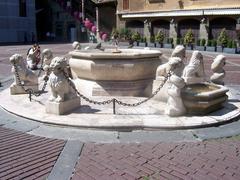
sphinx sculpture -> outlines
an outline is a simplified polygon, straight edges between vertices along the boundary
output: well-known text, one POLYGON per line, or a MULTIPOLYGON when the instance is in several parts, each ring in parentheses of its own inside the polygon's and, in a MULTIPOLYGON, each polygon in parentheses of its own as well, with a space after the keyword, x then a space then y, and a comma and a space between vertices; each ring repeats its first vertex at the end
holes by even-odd
POLYGON ((34 72, 29 69, 28 69, 26 61, 20 54, 15 54, 10 57, 10 63, 14 66, 12 67, 12 71, 14 74, 14 83, 11 85, 10 90, 12 95, 15 94, 23 94, 28 93, 23 90, 30 89, 31 89, 36 92, 37 90, 38 92, 38 78, 36 74, 34 74, 34 72), (22 88, 23 86, 24 88, 24 89, 22 88), (21 82, 18 81, 20 80, 21 82))
POLYGON ((213 75, 210 78, 211 82, 216 83, 214 84, 224 85, 224 83, 223 79, 225 76, 225 70, 222 68, 225 66, 226 62, 226 57, 222 55, 218 55, 214 60, 214 61, 211 66, 211 70, 213 71, 213 75))
POLYGON ((203 58, 202 54, 198 51, 193 51, 192 56, 190 60, 188 65, 184 68, 182 76, 187 84, 195 84, 200 83, 205 81, 205 76, 204 67, 203 58))
POLYGON ((170 58, 169 65, 171 66, 172 74, 169 80, 170 87, 169 85, 167 92, 168 93, 167 106, 164 113, 170 116, 180 116, 185 114, 186 112, 186 110, 182 100, 181 93, 181 89, 184 88, 185 84, 184 79, 180 77, 177 73, 179 73, 177 67, 179 67, 181 65, 182 61, 181 59, 177 57, 172 57, 174 58, 170 58))

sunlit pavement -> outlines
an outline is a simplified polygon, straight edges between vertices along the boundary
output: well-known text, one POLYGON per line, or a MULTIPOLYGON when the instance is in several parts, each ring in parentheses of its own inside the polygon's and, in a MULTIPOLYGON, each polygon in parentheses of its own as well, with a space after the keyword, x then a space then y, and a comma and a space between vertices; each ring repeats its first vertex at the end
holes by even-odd
MULTIPOLYGON (((8 113, 1 109, 0 114, 0 179, 68 179, 70 178, 83 180, 88 179, 100 179, 104 180, 111 179, 178 179, 239 179, 240 175, 240 157, 239 153, 240 145, 239 137, 235 135, 240 134, 240 121, 236 121, 222 126, 199 129, 168 131, 161 130, 155 131, 140 130, 131 132, 111 131, 105 131, 53 126, 32 121, 15 116, 8 113), (222 138, 233 136, 232 138, 222 138)), ((0 46, 0 81, 4 85, 0 89, 5 89, 10 83, 12 78, 9 57, 15 53, 19 53, 26 57, 26 52, 32 46, 28 45, 19 45, 17 46, 0 46)), ((226 54, 227 58, 225 84, 230 87, 235 97, 236 102, 240 99, 239 89, 240 81, 240 55, 234 55, 226 54)), ((71 44, 42 44, 41 49, 49 48, 53 51, 54 56, 67 55, 68 51, 72 50, 71 44)), ((218 54, 214 53, 203 52, 204 57, 205 69, 207 76, 211 75, 210 65, 213 59, 218 54)), ((165 57, 169 57, 172 50, 166 49, 161 49, 165 57)), ((189 60, 192 52, 188 52, 187 57, 185 61, 189 60)))

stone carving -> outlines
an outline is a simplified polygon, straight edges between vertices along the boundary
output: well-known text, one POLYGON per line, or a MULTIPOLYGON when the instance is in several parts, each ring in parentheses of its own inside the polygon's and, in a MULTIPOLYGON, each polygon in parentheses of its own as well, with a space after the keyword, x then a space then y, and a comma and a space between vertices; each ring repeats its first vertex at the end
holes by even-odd
POLYGON ((178 45, 174 50, 171 55, 171 57, 170 57, 168 62, 162 65, 161 65, 157 68, 156 75, 156 79, 161 79, 165 76, 166 76, 169 71, 172 66, 171 61, 172 63, 171 59, 176 57, 179 58, 180 62, 178 63, 176 68, 175 71, 176 75, 181 76, 182 74, 183 68, 184 70, 184 66, 183 59, 184 61, 186 51, 184 46, 180 45, 178 45))
POLYGON ((223 79, 225 76, 225 70, 223 68, 225 65, 226 61, 226 57, 222 55, 218 55, 214 60, 213 64, 212 62, 211 68, 214 74, 210 77, 211 82, 215 83, 216 84, 224 85, 224 83, 223 79))
POLYGON ((202 54, 198 51, 193 51, 193 53, 188 65, 184 68, 183 74, 182 76, 187 84, 195 84, 200 83, 205 81, 205 74, 204 69, 203 58, 202 54))
POLYGON ((48 71, 52 60, 53 59, 53 55, 52 51, 48 49, 44 49, 42 53, 43 61, 43 65, 44 63, 43 67, 44 71, 48 71))
MULTIPOLYGON (((184 68, 184 63, 185 55, 186 51, 184 46, 180 45, 178 45, 173 51, 170 58, 169 58, 168 62, 159 66, 158 67, 156 73, 156 80, 154 80, 153 85, 152 92, 153 92, 158 88, 160 84, 162 84, 165 77, 169 71, 174 65, 174 71, 176 75, 180 77, 184 68), (179 61, 177 64, 173 65, 173 63, 175 60, 179 61)), ((167 102, 168 96, 168 92, 167 94, 168 89, 171 85, 171 82, 170 84, 168 80, 160 91, 154 98, 161 101, 167 102)))
POLYGON ((14 82, 11 86, 10 91, 11 89, 11 94, 21 94, 26 93, 21 87, 19 84, 18 79, 16 74, 16 70, 17 72, 21 81, 20 83, 25 87, 25 89, 31 88, 32 89, 35 91, 39 90, 38 89, 38 79, 37 75, 34 74, 34 72, 27 68, 26 60, 24 60, 22 56, 19 54, 15 54, 10 57, 10 61, 13 66, 12 68, 12 72, 15 74, 14 78, 14 82), (15 69, 14 67, 15 65, 15 69))
POLYGON ((68 65, 66 59, 63 57, 55 57, 54 59, 53 57, 51 64, 50 63, 50 68, 52 71, 50 75, 49 80, 51 91, 51 95, 48 100, 46 104, 46 112, 49 113, 59 115, 64 114, 80 106, 80 99, 77 95, 77 94, 73 88, 74 87, 75 89, 75 86, 73 82, 65 77, 65 74, 67 74, 67 67, 68 65))
POLYGON ((170 59, 170 63, 172 71, 172 74, 169 80, 169 83, 170 85, 167 91, 168 94, 167 107, 165 110, 165 114, 169 115, 170 116, 180 116, 185 114, 186 112, 186 110, 182 100, 181 93, 181 89, 184 88, 185 84, 184 79, 178 76, 176 73, 178 73, 178 69, 175 68, 179 66, 182 62, 180 58, 175 57, 170 59))
POLYGON ((81 49, 81 45, 78 41, 74 41, 72 44, 73 49, 76 50, 80 50, 81 49))
POLYGON ((27 57, 27 62, 28 68, 33 69, 31 70, 36 70, 37 68, 37 66, 41 59, 40 55, 41 53, 40 46, 36 44, 28 50, 27 57))
POLYGON ((52 95, 51 96, 49 99, 49 101, 61 102, 67 100, 74 98, 77 96, 76 91, 75 93, 72 87, 71 87, 69 83, 71 83, 72 86, 74 86, 73 82, 68 82, 64 74, 67 74, 67 62, 65 58, 63 57, 56 57, 52 59, 50 66, 50 67, 52 71, 49 78, 52 95))

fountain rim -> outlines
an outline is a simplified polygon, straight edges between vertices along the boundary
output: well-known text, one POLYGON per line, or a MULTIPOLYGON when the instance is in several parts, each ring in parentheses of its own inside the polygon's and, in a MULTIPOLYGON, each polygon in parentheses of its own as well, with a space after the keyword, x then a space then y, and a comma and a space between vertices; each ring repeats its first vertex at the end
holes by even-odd
POLYGON ((149 50, 143 49, 145 50, 139 49, 121 49, 121 48, 117 50, 119 50, 122 52, 120 53, 114 53, 114 50, 116 49, 107 49, 103 51, 97 50, 96 49, 92 50, 76 50, 69 52, 69 56, 70 54, 72 58, 85 59, 90 59, 94 60, 103 59, 112 59, 110 60, 118 59, 116 60, 122 59, 126 60, 135 59, 155 58, 159 58, 162 54, 162 52, 158 50, 149 50))

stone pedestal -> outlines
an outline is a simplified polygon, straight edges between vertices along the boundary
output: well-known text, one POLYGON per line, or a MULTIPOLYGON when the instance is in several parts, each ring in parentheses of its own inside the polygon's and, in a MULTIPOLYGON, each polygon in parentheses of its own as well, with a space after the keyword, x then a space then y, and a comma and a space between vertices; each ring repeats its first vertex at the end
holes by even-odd
POLYGON ((76 98, 64 101, 65 102, 55 102, 47 101, 46 104, 46 112, 50 114, 62 115, 68 113, 77 108, 80 107, 81 104, 80 99, 81 98, 77 97, 76 98))
MULTIPOLYGON (((172 85, 167 81, 158 93, 158 94, 154 96, 154 99, 160 101, 167 102, 168 98, 168 95, 169 97, 167 90, 168 92, 168 88, 172 85)), ((152 93, 154 93, 159 86, 163 83, 163 79, 159 78, 153 81, 152 93)))
MULTIPOLYGON (((12 95, 23 94, 27 94, 27 92, 25 92, 23 88, 21 86, 17 85, 11 85, 10 90, 10 94, 12 95)), ((39 85, 33 85, 29 86, 31 85, 28 86, 24 85, 24 87, 27 91, 27 89, 31 89, 35 92, 38 92, 39 91, 38 86, 39 85)))

